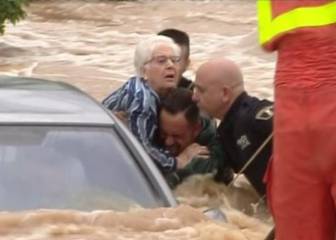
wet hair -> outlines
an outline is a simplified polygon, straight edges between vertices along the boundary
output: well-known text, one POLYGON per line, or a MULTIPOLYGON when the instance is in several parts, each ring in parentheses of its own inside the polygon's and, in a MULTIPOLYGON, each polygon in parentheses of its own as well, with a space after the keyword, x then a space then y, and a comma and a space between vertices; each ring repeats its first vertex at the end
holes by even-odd
POLYGON ((186 47, 187 51, 187 55, 189 58, 190 50, 190 40, 188 35, 186 32, 176 29, 172 28, 168 28, 170 29, 165 29, 157 33, 159 34, 156 35, 161 35, 166 36, 172 39, 173 39, 174 42, 181 47, 183 46, 186 47))
POLYGON ((172 48, 173 51, 176 56, 180 56, 181 55, 181 51, 178 45, 170 38, 163 36, 154 35, 154 36, 149 37, 139 42, 136 47, 134 55, 134 64, 137 76, 142 77, 143 77, 145 64, 152 58, 153 51, 159 46, 161 45, 165 45, 172 48))
POLYGON ((164 110, 171 114, 175 115, 182 112, 184 113, 184 115, 189 123, 194 124, 198 122, 200 118, 200 113, 199 109, 196 104, 192 99, 192 91, 188 89, 182 88, 175 88, 170 91, 165 97, 161 99, 161 111, 164 110))

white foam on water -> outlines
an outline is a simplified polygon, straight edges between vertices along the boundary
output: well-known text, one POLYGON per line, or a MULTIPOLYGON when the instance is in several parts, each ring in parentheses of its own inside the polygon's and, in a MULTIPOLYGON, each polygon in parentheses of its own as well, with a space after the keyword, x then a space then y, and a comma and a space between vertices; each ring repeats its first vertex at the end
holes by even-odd
POLYGON ((191 38, 191 54, 192 64, 187 76, 193 78, 195 70, 201 63, 214 56, 225 56, 237 62, 241 67, 245 76, 247 89, 254 95, 273 99, 272 82, 274 67, 274 56, 261 52, 257 40, 255 4, 251 1, 237 0, 239 1, 224 0, 226 1, 152 1, 107 3, 105 2, 85 3, 78 1, 48 1, 33 3, 28 10, 28 18, 14 26, 8 25, 6 34, 0 39, 0 47, 3 46, 2 51, 6 51, 6 55, 0 63, 0 72, 13 75, 36 76, 67 81, 87 91, 100 100, 134 73, 133 60, 133 54, 135 45, 140 39, 167 27, 175 27, 180 28, 188 32, 191 38), (92 84, 94 90, 90 90, 85 84, 92 84), (18 50, 22 50, 21 54, 17 54, 18 50))

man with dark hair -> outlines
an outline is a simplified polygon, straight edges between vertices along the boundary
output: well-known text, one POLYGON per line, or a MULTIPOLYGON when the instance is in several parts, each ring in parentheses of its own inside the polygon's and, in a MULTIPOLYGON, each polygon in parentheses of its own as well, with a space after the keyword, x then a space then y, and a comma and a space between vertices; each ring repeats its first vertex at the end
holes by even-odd
POLYGON ((172 39, 181 49, 181 60, 179 64, 180 68, 180 80, 178 86, 179 87, 185 88, 192 89, 193 86, 192 81, 184 77, 183 74, 187 69, 190 63, 190 40, 188 35, 186 32, 176 29, 171 28, 169 29, 165 29, 157 33, 159 34, 156 35, 161 35, 166 36, 172 39))
POLYGON ((220 145, 216 143, 216 127, 209 118, 201 117, 198 108, 192 99, 192 91, 182 88, 178 88, 173 90, 162 100, 160 114, 160 134, 163 144, 174 156, 178 156, 182 152, 190 152, 194 153, 194 149, 198 149, 198 156, 193 158, 184 168, 178 169, 173 173, 166 176, 169 186, 174 187, 184 179, 193 174, 214 173, 216 181, 221 181, 227 184, 231 181, 233 175, 231 169, 224 165, 225 163, 222 159, 224 158, 222 149, 220 145))

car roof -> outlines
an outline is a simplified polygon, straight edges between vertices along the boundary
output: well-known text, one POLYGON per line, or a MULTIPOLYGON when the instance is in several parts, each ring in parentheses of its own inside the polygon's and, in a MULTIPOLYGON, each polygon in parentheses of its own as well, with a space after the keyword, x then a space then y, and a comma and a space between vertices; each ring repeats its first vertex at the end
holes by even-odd
POLYGON ((101 104, 96 101, 87 94, 72 85, 62 82, 34 78, 5 76, 0 76, 0 124, 7 123, 19 123, 56 124, 114 124, 114 121, 101 104))

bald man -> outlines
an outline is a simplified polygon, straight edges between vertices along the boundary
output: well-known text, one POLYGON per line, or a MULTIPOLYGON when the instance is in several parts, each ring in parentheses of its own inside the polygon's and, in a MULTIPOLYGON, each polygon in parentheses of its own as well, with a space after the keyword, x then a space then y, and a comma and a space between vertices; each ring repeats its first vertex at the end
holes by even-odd
POLYGON ((200 66, 197 71, 194 86, 193 100, 195 101, 200 109, 215 118, 221 120, 221 122, 217 130, 219 136, 219 140, 225 153, 225 159, 222 159, 237 173, 243 173, 252 185, 261 196, 265 195, 266 189, 263 180, 267 165, 270 158, 272 145, 271 140, 273 112, 273 103, 267 100, 261 100, 255 97, 249 96, 245 91, 243 77, 239 67, 233 62, 227 59, 221 58, 217 58, 209 61, 200 66))

